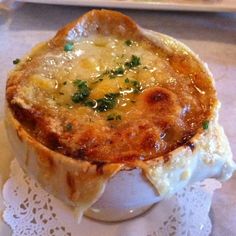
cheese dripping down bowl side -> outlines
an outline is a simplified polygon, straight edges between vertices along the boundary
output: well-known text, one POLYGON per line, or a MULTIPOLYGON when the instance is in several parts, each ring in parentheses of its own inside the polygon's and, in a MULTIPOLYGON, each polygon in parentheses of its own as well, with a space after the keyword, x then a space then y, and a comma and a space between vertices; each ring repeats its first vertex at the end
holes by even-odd
POLYGON ((214 80, 206 65, 187 47, 178 41, 168 36, 141 28, 128 17, 118 12, 106 10, 93 10, 59 30, 55 37, 48 41, 37 45, 28 55, 21 59, 9 76, 6 87, 6 130, 16 158, 24 171, 38 181, 44 189, 77 211, 79 220, 83 214, 98 220, 109 221, 120 221, 134 217, 144 212, 156 203, 171 196, 187 185, 209 178, 228 180, 235 170, 235 165, 227 138, 218 122, 219 103, 214 86, 214 80))

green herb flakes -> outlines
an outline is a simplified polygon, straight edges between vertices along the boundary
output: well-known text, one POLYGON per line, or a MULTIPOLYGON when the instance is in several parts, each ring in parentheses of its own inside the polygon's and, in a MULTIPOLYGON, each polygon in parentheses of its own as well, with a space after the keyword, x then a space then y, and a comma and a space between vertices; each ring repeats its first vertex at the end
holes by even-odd
POLYGON ((73 94, 71 98, 74 103, 79 103, 84 101, 90 94, 90 88, 88 86, 86 81, 80 80, 76 80, 73 82, 74 86, 76 86, 78 91, 73 94))
POLYGON ((19 58, 15 58, 17 59, 13 60, 13 64, 15 65, 19 63, 20 63, 20 59, 19 58))
POLYGON ((100 112, 104 112, 113 108, 114 108, 117 102, 117 97, 120 95, 116 93, 108 93, 110 94, 106 94, 103 98, 96 100, 97 101, 97 105, 95 109, 100 112))
POLYGON ((132 86, 139 88, 137 87, 140 87, 140 82, 136 80, 132 80, 129 82, 133 85, 132 86))
POLYGON ((135 88, 133 90, 134 95, 135 94, 136 94, 140 92, 141 91, 135 88))
POLYGON ((113 70, 109 71, 109 78, 112 79, 117 78, 115 77, 120 76, 124 74, 125 72, 125 70, 123 66, 121 66, 113 70))
POLYGON ((141 58, 134 55, 132 55, 131 60, 125 63, 126 68, 131 69, 140 65, 141 65, 140 59, 141 58))
POLYGON ((123 67, 121 66, 119 67, 113 71, 111 72, 115 75, 123 75, 125 71, 123 67))
POLYGON ((74 80, 73 82, 73 86, 74 85, 79 88, 80 88, 87 84, 87 82, 82 80, 76 79, 78 80, 74 80))
POLYGON ((127 78, 123 81, 125 81, 125 83, 129 83, 131 81, 127 78))
POLYGON ((89 107, 94 108, 96 106, 97 102, 96 101, 91 99, 87 99, 86 101, 85 99, 84 105, 89 107))
POLYGON ((134 93, 138 93, 142 91, 142 87, 140 82, 136 80, 131 80, 127 78, 125 79, 125 83, 129 83, 132 88, 133 92, 134 93))
POLYGON ((203 122, 202 125, 203 129, 206 130, 209 128, 209 121, 207 120, 203 122))
POLYGON ((130 82, 133 87, 133 93, 138 93, 142 90, 141 87, 141 83, 139 81, 135 80, 131 80, 130 82))
POLYGON ((67 51, 72 51, 74 48, 74 44, 71 42, 69 42, 65 44, 64 47, 64 51, 69 52, 67 51))
POLYGON ((73 94, 71 98, 71 100, 75 103, 79 103, 83 101, 84 99, 84 97, 81 93, 77 92, 73 94))
POLYGON ((125 41, 125 44, 128 46, 132 46, 133 42, 133 41, 128 39, 128 40, 125 41))

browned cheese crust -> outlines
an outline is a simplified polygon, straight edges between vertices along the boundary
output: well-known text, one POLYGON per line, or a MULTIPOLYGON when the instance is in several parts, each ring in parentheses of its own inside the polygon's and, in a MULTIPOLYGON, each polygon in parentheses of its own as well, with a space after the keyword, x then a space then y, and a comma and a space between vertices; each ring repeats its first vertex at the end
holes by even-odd
MULTIPOLYGON (((8 104, 16 119, 23 125, 27 132, 47 147, 75 159, 86 160, 93 163, 126 163, 132 166, 136 161, 147 160, 164 156, 171 151, 188 142, 197 132, 201 132, 203 123, 209 120, 216 102, 216 95, 211 79, 206 71, 193 55, 173 41, 168 45, 169 49, 145 36, 142 29, 135 24, 129 17, 117 12, 105 10, 93 10, 60 30, 53 39, 37 47, 20 63, 10 75, 7 82, 6 95, 8 104), (92 76, 84 74, 76 74, 79 68, 87 68, 79 55, 75 58, 73 53, 84 47, 86 38, 91 42, 98 37, 103 37, 102 40, 107 40, 111 37, 114 43, 127 53, 123 61, 115 62, 114 66, 103 67, 99 72, 103 76, 101 80, 97 81, 101 76, 92 76), (85 105, 87 100, 73 102, 72 98, 77 90, 75 83, 78 79, 86 82, 90 94, 85 98, 97 103, 109 93, 113 95, 113 107, 106 110, 97 109, 91 106, 85 105), (56 57, 66 57, 64 65, 71 69, 69 75, 63 72, 54 71, 48 77, 46 72, 41 71, 49 57, 49 55, 55 66, 56 57), (73 51, 66 52, 64 48, 67 43, 73 43, 73 51), (67 85, 72 93, 66 95, 64 90, 67 85), (131 53, 137 61, 131 65, 131 53), (69 99, 60 100, 64 96, 69 96, 69 99), (52 89, 49 84, 56 83, 52 89), (153 63, 148 60, 153 56, 153 63), (115 71, 121 67, 123 71, 115 71), (151 56, 145 57, 145 53, 151 56)), ((68 176, 69 185, 73 184, 68 176)), ((96 50, 102 50, 100 44, 96 50)))

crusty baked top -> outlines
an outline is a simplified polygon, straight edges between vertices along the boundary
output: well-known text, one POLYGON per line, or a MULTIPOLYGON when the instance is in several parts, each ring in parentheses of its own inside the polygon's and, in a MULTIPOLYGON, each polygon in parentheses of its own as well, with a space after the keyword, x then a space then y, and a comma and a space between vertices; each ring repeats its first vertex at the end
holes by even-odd
POLYGON ((103 10, 90 12, 78 20, 66 26, 51 40, 38 46, 23 60, 16 67, 9 77, 7 85, 7 101, 16 118, 20 121, 32 136, 50 148, 71 157, 94 162, 124 162, 131 163, 136 160, 145 160, 162 156, 188 142, 197 132, 207 127, 207 123, 211 114, 216 101, 215 91, 208 73, 191 53, 173 40, 160 35, 160 43, 151 41, 145 34, 131 19, 119 13, 103 10))

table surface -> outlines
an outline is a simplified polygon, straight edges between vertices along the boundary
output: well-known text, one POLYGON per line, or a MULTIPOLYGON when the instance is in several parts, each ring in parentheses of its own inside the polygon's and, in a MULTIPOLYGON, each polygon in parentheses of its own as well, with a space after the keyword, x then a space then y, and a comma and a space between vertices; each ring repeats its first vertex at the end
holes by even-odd
MULTIPOLYGON (((167 34, 176 38, 186 44, 198 54, 207 63, 215 78, 219 98, 222 103, 222 107, 220 113, 220 122, 224 127, 231 144, 232 150, 236 160, 236 92, 236 13, 206 13, 154 11, 134 10, 120 10, 120 11, 132 17, 139 24, 145 28, 167 34)), ((28 51, 38 42, 48 39, 54 35, 57 30, 65 24, 91 9, 81 7, 25 4, 12 12, 0 11, 0 113, 0 118, 3 118, 4 97, 5 83, 8 71, 13 67, 12 62, 15 58, 20 57, 28 51)), ((222 189, 216 191, 213 198, 213 202, 210 214, 213 226, 212 236, 232 236, 236 235, 236 174, 234 177, 223 185, 222 189)), ((9 235, 9 230, 6 225, 0 222, 0 235, 9 235)), ((1 171, 0 176, 3 181, 6 177, 6 171, 1 171)))

